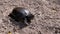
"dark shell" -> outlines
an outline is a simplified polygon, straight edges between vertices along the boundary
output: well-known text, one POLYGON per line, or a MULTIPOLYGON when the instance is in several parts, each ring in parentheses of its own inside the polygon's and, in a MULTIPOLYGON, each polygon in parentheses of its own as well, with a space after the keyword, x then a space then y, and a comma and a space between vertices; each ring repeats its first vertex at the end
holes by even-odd
POLYGON ((24 8, 20 7, 15 7, 17 8, 14 8, 12 12, 9 16, 15 20, 16 21, 21 21, 19 20, 24 21, 25 19, 26 18, 28 23, 29 22, 30 22, 32 18, 33 20, 34 15, 32 15, 29 11, 24 8))

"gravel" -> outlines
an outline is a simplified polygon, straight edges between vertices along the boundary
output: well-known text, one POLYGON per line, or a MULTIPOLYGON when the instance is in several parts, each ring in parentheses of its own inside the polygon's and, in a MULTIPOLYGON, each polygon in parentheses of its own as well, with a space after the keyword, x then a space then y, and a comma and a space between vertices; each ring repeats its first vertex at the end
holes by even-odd
POLYGON ((8 34, 9 31, 11 32, 11 34, 60 34, 60 0, 0 0, 0 34, 8 34), (15 8, 15 7, 23 7, 30 11, 35 16, 34 19, 31 21, 30 25, 26 26, 23 24, 22 25, 19 22, 17 22, 10 18, 8 15, 12 12, 13 8, 15 8), (23 25, 23 26, 22 25, 23 25), (22 27, 22 28, 21 28, 22 27))

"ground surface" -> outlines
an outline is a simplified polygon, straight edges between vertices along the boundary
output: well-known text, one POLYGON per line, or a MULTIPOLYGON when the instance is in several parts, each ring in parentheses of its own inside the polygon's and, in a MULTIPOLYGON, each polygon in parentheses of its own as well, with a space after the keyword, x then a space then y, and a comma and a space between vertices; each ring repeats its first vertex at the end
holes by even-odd
POLYGON ((0 0, 0 34, 7 34, 9 31, 13 34, 60 34, 60 0, 0 0), (23 27, 22 29, 18 26, 23 26, 18 24, 20 23, 18 23, 9 19, 8 15, 13 11, 11 10, 15 7, 23 7, 27 9, 33 14, 35 15, 35 18, 34 18, 29 26, 23 27))

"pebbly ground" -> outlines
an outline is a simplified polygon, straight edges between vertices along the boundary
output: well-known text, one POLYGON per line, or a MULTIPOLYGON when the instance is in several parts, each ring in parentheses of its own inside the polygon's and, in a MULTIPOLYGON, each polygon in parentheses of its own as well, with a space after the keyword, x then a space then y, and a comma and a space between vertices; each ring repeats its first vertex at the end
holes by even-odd
POLYGON ((60 34, 60 0, 0 0, 0 34, 7 34, 9 31, 13 34, 60 34), (20 24, 19 23, 14 21, 11 19, 10 18, 8 15, 12 12, 13 8, 15 8, 16 7, 23 7, 30 11, 33 15, 34 14, 35 17, 34 18, 30 24, 31 25, 25 26, 23 23, 24 27, 20 24), (23 28, 20 28, 21 27, 23 28))

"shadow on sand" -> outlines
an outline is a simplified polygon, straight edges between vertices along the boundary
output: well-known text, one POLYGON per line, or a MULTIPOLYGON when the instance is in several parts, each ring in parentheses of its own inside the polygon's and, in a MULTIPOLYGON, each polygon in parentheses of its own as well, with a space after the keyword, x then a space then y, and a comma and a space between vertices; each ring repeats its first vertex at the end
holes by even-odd
MULTIPOLYGON (((11 18, 9 19, 12 23, 12 25, 19 26, 20 30, 21 29, 25 27, 30 26, 28 25, 23 21, 19 21, 19 22, 11 18)), ((28 22, 29 25, 31 22, 28 22)))

